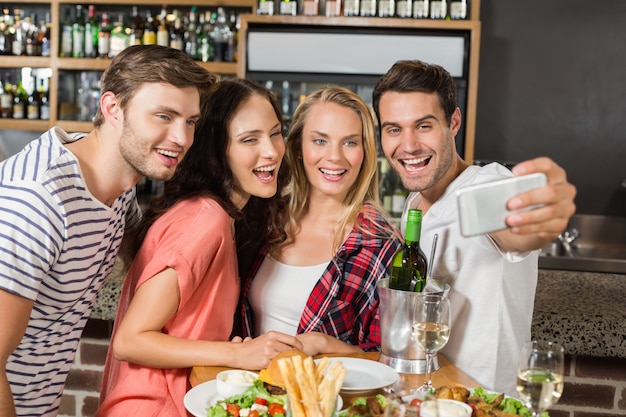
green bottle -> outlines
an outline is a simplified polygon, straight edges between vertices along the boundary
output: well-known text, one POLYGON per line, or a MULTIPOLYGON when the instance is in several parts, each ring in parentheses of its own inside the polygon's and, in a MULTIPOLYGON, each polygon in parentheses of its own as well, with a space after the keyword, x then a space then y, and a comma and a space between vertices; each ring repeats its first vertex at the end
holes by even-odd
POLYGON ((426 281, 427 265, 427 261, 425 256, 419 245, 421 231, 422 211, 417 209, 410 209, 408 212, 405 236, 405 243, 394 256, 391 271, 391 277, 389 283, 389 288, 398 290, 419 292, 423 291, 426 281))

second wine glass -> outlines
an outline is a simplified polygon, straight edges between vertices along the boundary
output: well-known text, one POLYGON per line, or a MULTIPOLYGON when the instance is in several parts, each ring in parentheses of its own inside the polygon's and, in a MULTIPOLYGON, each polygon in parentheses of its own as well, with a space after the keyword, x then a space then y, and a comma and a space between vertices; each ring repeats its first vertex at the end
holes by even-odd
POLYGON ((538 341, 532 341, 524 343, 521 353, 517 379, 517 389, 521 402, 530 409, 534 417, 539 416, 542 412, 558 402, 561 396, 563 389, 564 351, 563 347, 557 343, 538 341))
POLYGON ((450 321, 451 319, 449 298, 442 294, 434 294, 425 293, 416 299, 413 332, 416 342, 426 355, 426 374, 424 383, 418 390, 427 392, 432 389, 431 372, 432 362, 433 358, 436 354, 448 341, 450 333, 450 321))

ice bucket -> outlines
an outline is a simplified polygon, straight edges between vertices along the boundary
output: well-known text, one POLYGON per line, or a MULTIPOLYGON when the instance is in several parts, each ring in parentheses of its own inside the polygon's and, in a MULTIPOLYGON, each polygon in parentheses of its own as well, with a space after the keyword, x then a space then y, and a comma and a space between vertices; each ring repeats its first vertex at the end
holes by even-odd
MULTIPOLYGON (((426 364, 425 353, 419 346, 413 334, 415 303, 417 299, 426 293, 395 290, 389 288, 389 278, 379 280, 377 284, 380 301, 379 310, 381 338, 381 353, 379 361, 390 366, 400 373, 415 374, 421 374, 426 373, 426 364)), ((449 290, 448 284, 433 280, 441 290, 426 292, 427 294, 440 293, 448 294, 449 290)), ((433 371, 439 368, 438 356, 434 355, 431 366, 433 371)))

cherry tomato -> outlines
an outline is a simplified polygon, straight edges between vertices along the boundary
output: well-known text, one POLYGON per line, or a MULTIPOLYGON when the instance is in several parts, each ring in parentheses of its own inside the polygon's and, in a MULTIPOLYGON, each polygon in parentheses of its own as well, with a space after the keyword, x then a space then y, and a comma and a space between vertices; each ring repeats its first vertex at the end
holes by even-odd
POLYGON ((248 414, 248 417, 259 417, 259 413, 258 410, 250 410, 248 414))
POLYGON ((254 403, 261 405, 267 405, 268 402, 267 399, 259 397, 257 397, 256 399, 255 397, 254 403))
POLYGON ((240 415, 240 406, 239 406, 235 404, 226 404, 226 411, 229 412, 227 413, 233 417, 239 417, 240 415))
POLYGON ((414 407, 415 409, 416 415, 420 415, 420 409, 422 402, 422 400, 418 398, 413 398, 410 402, 410 406, 414 407))
POLYGON ((419 407, 421 405, 422 401, 421 399, 417 398, 413 398, 410 403, 411 406, 419 407))
POLYGON ((286 411, 284 407, 280 404, 275 402, 269 404, 268 409, 268 413, 270 416, 274 416, 276 414, 281 414, 285 415, 286 411))
POLYGON ((469 404, 469 405, 472 409, 472 415, 475 416, 477 412, 478 408, 475 404, 469 404))

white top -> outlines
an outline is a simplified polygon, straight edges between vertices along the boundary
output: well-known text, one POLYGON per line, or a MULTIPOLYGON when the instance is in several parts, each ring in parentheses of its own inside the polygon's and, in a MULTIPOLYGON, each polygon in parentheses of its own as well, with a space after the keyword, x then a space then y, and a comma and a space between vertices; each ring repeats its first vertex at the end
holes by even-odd
POLYGON ((77 159, 62 143, 74 141, 82 135, 71 136, 58 128, 53 128, 25 147, 23 151, 0 163, 0 285, 0 289, 34 301, 34 305, 24 337, 7 361, 7 373, 18 415, 56 416, 66 378, 71 366, 80 337, 102 283, 113 267, 126 224, 131 224, 138 220, 139 213, 134 189, 120 195, 110 208, 93 197, 86 187, 77 159))
POLYGON ((304 308, 313 288, 320 278, 328 265, 328 261, 322 264, 310 266, 293 266, 282 263, 274 259, 268 253, 251 284, 248 298, 254 314, 255 337, 271 330, 276 330, 292 335, 296 335, 299 322, 304 308), (275 300, 283 300, 279 303, 275 300))
MULTIPOLYGON (((462 186, 513 176, 509 170, 498 164, 491 164, 484 167, 470 166, 449 185, 445 193, 429 210, 423 218, 420 244, 426 256, 430 258, 433 237, 436 232, 438 237, 433 273, 433 278, 449 283, 451 287, 450 293, 452 320, 450 339, 441 351, 453 363, 487 389, 515 395, 516 371, 522 344, 531 337, 531 325, 538 272, 538 251, 521 253, 501 252, 488 235, 463 237, 460 232, 455 192, 462 186)), ((411 193, 406 204, 402 221, 402 230, 405 230, 408 208, 416 208, 421 198, 420 193, 411 193)))

